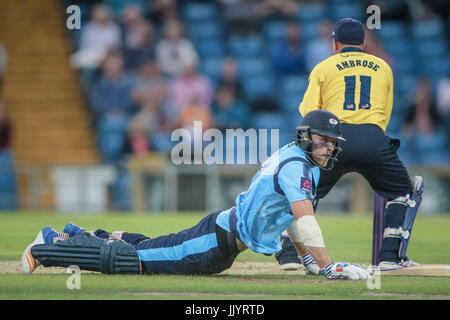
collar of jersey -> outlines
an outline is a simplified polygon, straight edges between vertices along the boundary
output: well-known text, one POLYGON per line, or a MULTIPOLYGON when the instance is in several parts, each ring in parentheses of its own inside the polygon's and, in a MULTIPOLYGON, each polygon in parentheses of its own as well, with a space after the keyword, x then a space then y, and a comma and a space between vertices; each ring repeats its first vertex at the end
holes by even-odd
POLYGON ((340 52, 340 53, 349 52, 362 52, 362 50, 360 48, 356 47, 347 47, 343 48, 340 52))

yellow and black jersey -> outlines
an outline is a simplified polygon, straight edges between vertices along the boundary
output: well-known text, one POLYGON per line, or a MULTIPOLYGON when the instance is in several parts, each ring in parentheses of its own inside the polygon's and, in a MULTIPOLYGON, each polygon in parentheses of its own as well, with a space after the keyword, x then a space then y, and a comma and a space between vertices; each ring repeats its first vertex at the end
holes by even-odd
POLYGON ((328 58, 317 65, 310 74, 308 88, 299 107, 299 111, 303 117, 312 110, 321 109, 327 110, 335 114, 343 123, 360 124, 370 123, 376 124, 385 132, 391 115, 393 104, 393 77, 392 70, 386 62, 375 56, 364 53, 358 47, 346 47, 340 52, 328 58))

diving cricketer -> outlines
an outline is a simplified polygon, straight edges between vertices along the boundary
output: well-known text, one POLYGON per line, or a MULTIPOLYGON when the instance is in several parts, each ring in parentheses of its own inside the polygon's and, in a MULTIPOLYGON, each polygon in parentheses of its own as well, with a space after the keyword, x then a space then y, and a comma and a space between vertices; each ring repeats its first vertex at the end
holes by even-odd
POLYGON ((215 274, 230 268, 239 253, 248 248, 255 252, 270 255, 281 249, 280 234, 289 227, 289 234, 295 242, 302 243, 324 275, 329 279, 342 279, 359 280, 368 279, 370 275, 368 271, 360 266, 348 263, 335 263, 328 257, 320 228, 314 216, 312 201, 316 193, 316 187, 320 172, 319 168, 331 168, 341 150, 338 143, 343 140, 341 133, 341 123, 335 115, 325 110, 315 110, 305 116, 296 131, 296 140, 284 146, 268 159, 264 163, 254 177, 247 191, 239 194, 234 207, 209 214, 193 227, 171 234, 154 238, 139 234, 124 232, 109 233, 100 229, 91 234, 71 223, 67 224, 62 233, 46 227, 39 232, 35 240, 25 250, 22 257, 22 272, 31 273, 40 264, 44 266, 67 266, 76 265, 83 269, 97 271, 108 274, 123 273, 140 274, 215 274))

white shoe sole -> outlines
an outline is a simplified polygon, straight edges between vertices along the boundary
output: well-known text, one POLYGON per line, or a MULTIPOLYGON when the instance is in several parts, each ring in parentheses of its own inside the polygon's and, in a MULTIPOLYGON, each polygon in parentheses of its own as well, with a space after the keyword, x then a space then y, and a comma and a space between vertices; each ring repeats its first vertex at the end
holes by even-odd
POLYGON ((39 244, 43 244, 44 242, 43 236, 42 233, 42 229, 38 234, 36 238, 31 244, 27 246, 22 255, 21 262, 21 272, 25 274, 30 274, 36 269, 38 265, 38 261, 34 258, 32 257, 31 253, 31 249, 34 245, 39 244))
POLYGON ((299 270, 300 266, 300 264, 296 263, 288 263, 280 265, 280 269, 286 271, 290 271, 299 270))

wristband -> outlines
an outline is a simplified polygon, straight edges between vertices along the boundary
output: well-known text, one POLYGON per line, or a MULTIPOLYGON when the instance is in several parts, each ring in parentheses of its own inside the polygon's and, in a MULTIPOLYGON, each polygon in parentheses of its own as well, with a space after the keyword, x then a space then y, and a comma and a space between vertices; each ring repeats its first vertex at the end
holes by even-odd
POLYGON ((303 264, 306 266, 310 264, 315 263, 315 262, 311 254, 310 253, 306 253, 308 254, 305 254, 300 257, 303 264))
POLYGON ((333 274, 332 269, 334 264, 331 262, 324 268, 325 276, 329 279, 333 279, 335 278, 333 274))

